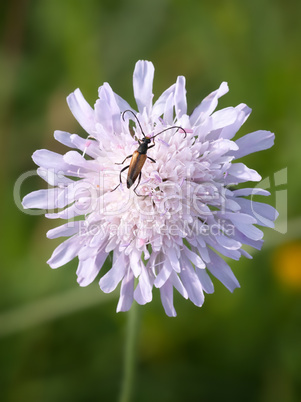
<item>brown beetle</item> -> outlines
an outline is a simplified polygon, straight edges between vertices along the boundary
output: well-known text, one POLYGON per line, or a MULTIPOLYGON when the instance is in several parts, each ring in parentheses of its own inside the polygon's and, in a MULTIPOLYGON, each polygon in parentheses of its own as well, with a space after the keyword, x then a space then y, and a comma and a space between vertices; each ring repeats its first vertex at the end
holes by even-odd
POLYGON ((128 112, 132 113, 138 123, 141 132, 143 136, 142 140, 138 139, 139 147, 134 152, 134 153, 128 156, 120 163, 115 163, 121 165, 128 159, 131 158, 130 164, 122 169, 119 176, 121 182, 111 191, 115 191, 119 187, 122 182, 121 176, 122 172, 128 169, 127 182, 127 188, 129 189, 134 183, 138 176, 138 182, 134 190, 135 194, 138 196, 142 196, 144 195, 137 194, 136 190, 141 180, 141 171, 145 162, 147 158, 151 160, 154 164, 156 161, 147 155, 147 151, 151 148, 155 146, 155 144, 149 145, 154 138, 160 134, 168 130, 173 129, 177 129, 177 132, 180 128, 185 134, 185 139, 187 134, 183 128, 179 126, 173 126, 163 130, 155 135, 151 137, 146 136, 136 115, 130 110, 125 110, 122 115, 124 121, 124 114, 128 112))

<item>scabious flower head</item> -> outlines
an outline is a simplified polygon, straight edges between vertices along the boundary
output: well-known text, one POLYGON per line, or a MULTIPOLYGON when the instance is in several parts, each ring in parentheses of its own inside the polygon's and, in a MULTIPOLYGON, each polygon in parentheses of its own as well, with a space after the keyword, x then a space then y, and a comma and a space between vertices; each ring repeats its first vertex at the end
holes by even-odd
MULTIPOLYGON (((233 138, 252 110, 244 104, 215 111, 219 98, 229 90, 225 81, 195 108, 191 115, 187 114, 185 79, 182 75, 153 103, 152 89, 154 73, 153 63, 139 60, 134 69, 133 84, 137 108, 133 108, 113 91, 107 82, 99 88, 99 98, 92 109, 78 89, 66 99, 72 113, 88 134, 86 138, 60 131, 54 133, 55 139, 72 149, 63 155, 46 150, 38 150, 33 155, 33 160, 39 166, 37 173, 53 187, 29 193, 23 200, 24 208, 39 208, 48 210, 46 218, 69 221, 47 233, 48 238, 69 237, 56 248, 48 262, 52 268, 58 268, 78 256, 77 274, 79 286, 87 286, 96 278, 107 258, 112 258, 112 266, 99 280, 100 288, 106 293, 111 292, 121 283, 117 311, 129 310, 134 298, 140 305, 152 301, 153 286, 159 289, 163 306, 167 315, 176 316, 173 301, 173 288, 198 306, 204 303, 204 293, 214 292, 212 277, 217 277, 231 292, 240 285, 223 257, 238 260, 242 255, 252 258, 242 247, 246 245, 261 249, 263 233, 256 225, 272 227, 277 214, 274 207, 245 198, 255 193, 253 188, 236 189, 238 183, 261 181, 260 174, 235 160, 248 154, 266 149, 273 145, 274 134, 261 130, 246 135, 234 142, 233 138), (141 181, 135 190, 138 180, 128 189, 126 185, 127 168, 132 158, 125 159, 136 150, 144 135, 151 138, 160 133, 149 145, 154 145, 147 153, 148 158, 141 170, 141 181)), ((256 188, 256 194, 269 195, 267 191, 256 188)))

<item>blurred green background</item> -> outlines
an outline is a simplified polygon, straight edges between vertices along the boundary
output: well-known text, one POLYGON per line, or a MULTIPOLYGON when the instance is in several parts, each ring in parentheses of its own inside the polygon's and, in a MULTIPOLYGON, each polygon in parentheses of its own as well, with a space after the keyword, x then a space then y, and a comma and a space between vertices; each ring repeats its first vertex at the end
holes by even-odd
MULTIPOLYGON (((139 308, 140 322, 136 373, 133 401, 231 401, 288 402, 301 400, 301 218, 300 204, 301 140, 301 2, 297 0, 212 1, 182 0, 11 0, 0 4, 1 46, 0 50, 1 190, 0 353, 0 399, 5 402, 116 401, 121 388, 127 313, 116 314, 117 294, 103 295, 95 283, 87 288, 79 288, 76 282, 76 260, 57 270, 51 270, 46 262, 59 241, 46 239, 45 232, 57 224, 40 216, 28 216, 18 209, 13 198, 13 186, 21 174, 36 168, 30 157, 35 149, 45 148, 64 153, 65 149, 52 138, 55 129, 84 134, 66 106, 66 96, 78 86, 92 106, 97 97, 97 87, 107 80, 115 91, 133 104, 132 73, 137 59, 151 60, 156 68, 154 89, 155 97, 173 83, 179 74, 187 77, 189 112, 209 93, 217 88, 223 80, 229 83, 230 93, 221 99, 219 108, 246 102, 254 111, 238 135, 264 128, 277 134, 273 149, 245 158, 244 162, 270 180, 272 195, 268 201, 281 211, 276 230, 266 229, 263 251, 253 253, 254 259, 230 263, 242 287, 232 294, 215 280, 215 294, 207 296, 201 310, 177 295, 174 302, 179 316, 175 319, 166 318, 156 290, 153 303, 139 308)), ((41 179, 33 176, 22 184, 21 195, 44 186, 41 179)))

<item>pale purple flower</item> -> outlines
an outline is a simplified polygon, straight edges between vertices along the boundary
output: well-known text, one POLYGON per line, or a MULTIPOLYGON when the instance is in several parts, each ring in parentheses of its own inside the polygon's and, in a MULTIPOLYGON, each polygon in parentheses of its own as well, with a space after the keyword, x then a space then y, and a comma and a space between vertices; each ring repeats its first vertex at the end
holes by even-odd
POLYGON ((246 197, 253 194, 268 195, 266 190, 248 188, 236 189, 238 183, 261 181, 260 174, 235 160, 248 154, 266 149, 273 145, 274 133, 260 130, 246 135, 236 141, 232 139, 252 111, 244 104, 215 111, 218 99, 228 91, 228 86, 224 81, 218 89, 206 97, 189 117, 187 110, 185 79, 183 75, 153 103, 152 91, 154 72, 153 63, 139 60, 136 65, 133 78, 134 94, 137 105, 137 111, 114 92, 106 82, 99 89, 99 98, 92 109, 78 89, 67 98, 72 113, 88 134, 87 138, 61 131, 54 132, 55 139, 72 149, 63 155, 46 150, 38 150, 33 155, 34 162, 39 166, 37 173, 53 187, 33 192, 23 199, 24 208, 48 209, 47 218, 68 220, 68 222, 48 232, 48 238, 69 237, 55 249, 48 263, 53 268, 60 267, 77 256, 79 260, 77 274, 79 286, 87 286, 96 278, 107 258, 112 255, 112 267, 99 280, 100 288, 107 293, 111 292, 121 283, 117 312, 129 310, 134 298, 140 305, 152 301, 153 286, 159 289, 163 306, 167 315, 176 316, 173 304, 173 287, 197 306, 203 305, 204 293, 214 292, 212 277, 217 277, 231 292, 240 285, 223 257, 238 260, 241 255, 252 258, 241 246, 246 245, 261 249, 263 232, 254 225, 272 227, 277 214, 274 208, 246 197), (119 182, 119 171, 129 164, 130 158, 122 165, 118 164, 138 148, 137 138, 142 139, 141 129, 149 138, 173 125, 183 128, 166 130, 154 140, 155 145, 146 154, 157 162, 147 159, 142 169, 142 178, 137 190, 138 195, 133 191, 138 181, 129 190, 126 186, 127 169, 122 174, 122 184, 114 191, 119 182))

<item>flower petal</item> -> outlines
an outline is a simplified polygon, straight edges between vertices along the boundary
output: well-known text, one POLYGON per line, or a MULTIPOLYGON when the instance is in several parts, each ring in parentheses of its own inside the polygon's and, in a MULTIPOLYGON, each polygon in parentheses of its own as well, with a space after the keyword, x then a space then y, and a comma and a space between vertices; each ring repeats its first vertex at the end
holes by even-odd
POLYGON ((63 156, 59 154, 45 149, 41 149, 34 152, 32 156, 33 161, 39 166, 43 167, 47 169, 54 169, 56 173, 58 171, 64 172, 68 170, 69 169, 69 165, 63 161, 63 156))
POLYGON ((136 278, 141 274, 141 253, 139 250, 135 250, 135 249, 129 254, 130 262, 130 266, 133 273, 136 278))
MULTIPOLYGON (((173 271, 170 276, 168 280, 168 282, 172 284, 182 296, 186 299, 188 298, 188 294, 186 289, 185 288, 178 275, 173 271)), ((200 271, 204 271, 202 270, 197 270, 200 271)))
POLYGON ((50 189, 40 190, 35 191, 30 193, 23 198, 22 204, 25 209, 34 208, 50 210, 58 208, 62 208, 69 204, 70 200, 68 196, 68 188, 59 188, 55 187, 50 189))
POLYGON ((85 139, 81 137, 76 134, 72 134, 71 136, 71 140, 73 145, 73 148, 76 148, 80 150, 85 154, 92 157, 92 158, 96 159, 101 156, 106 156, 105 152, 100 149, 99 144, 97 141, 89 139, 85 139))
POLYGON ((239 283, 237 280, 228 264, 219 256, 209 249, 209 253, 211 261, 207 266, 208 270, 228 289, 229 289, 232 293, 235 288, 240 287, 239 283))
POLYGON ((100 170, 100 166, 99 162, 92 160, 86 160, 79 152, 75 151, 68 151, 64 156, 64 161, 70 165, 76 166, 81 169, 82 172, 89 172, 94 171, 99 172, 100 170))
POLYGON ((175 90, 175 110, 177 119, 179 120, 182 116, 183 115, 187 113, 187 103, 186 96, 185 81, 185 77, 180 75, 177 79, 175 90))
POLYGON ((51 257, 47 262, 50 266, 52 268, 57 268, 67 263, 77 256, 79 251, 81 247, 81 243, 79 240, 78 236, 75 235, 62 243, 55 249, 51 257))
POLYGON ((180 275, 182 281, 184 286, 187 291, 189 299, 197 306, 201 307, 204 301, 204 296, 202 287, 198 277, 195 271, 186 257, 185 257, 183 262, 182 269, 180 275))
POLYGON ((242 163, 234 163, 236 164, 232 164, 228 170, 228 176, 225 177, 225 184, 239 183, 247 181, 259 181, 262 179, 260 175, 254 170, 249 168, 245 165, 242 163))
POLYGON ((190 250, 185 246, 184 246, 183 250, 185 254, 191 262, 193 264, 197 267, 200 268, 204 268, 206 267, 200 256, 198 255, 194 252, 190 250))
POLYGON ((57 129, 54 133, 54 138, 58 141, 64 145, 68 146, 66 147, 74 148, 74 146, 71 140, 71 135, 70 133, 58 130, 57 129))
POLYGON ((170 276, 172 271, 173 271, 172 265, 170 264, 169 260, 165 260, 163 264, 161 267, 159 272, 154 282, 154 285, 158 288, 162 287, 166 282, 170 276))
POLYGON ((112 89, 108 83, 104 83, 102 87, 99 88, 99 98, 107 103, 110 111, 111 118, 113 130, 115 133, 119 133, 122 131, 121 118, 121 111, 127 110, 125 109, 120 110, 120 108, 117 102, 116 97, 112 89))
POLYGON ((238 222, 236 222, 235 225, 236 229, 237 229, 241 232, 248 237, 253 240, 261 240, 263 237, 263 232, 259 229, 251 224, 246 224, 238 222))
POLYGON ((169 261, 172 267, 175 271, 179 273, 181 269, 180 266, 179 255, 181 253, 177 253, 178 249, 177 250, 174 246, 173 248, 167 248, 166 251, 166 257, 169 261))
POLYGON ((169 100, 172 100, 174 95, 176 84, 174 84, 166 90, 162 94, 155 103, 152 110, 152 114, 154 118, 161 116, 162 116, 166 109, 166 107, 171 107, 172 110, 173 106, 173 102, 169 100))
POLYGON ((61 173, 57 173, 52 169, 48 169, 41 167, 40 166, 37 170, 37 174, 44 180, 49 184, 52 186, 56 186, 61 188, 69 185, 73 183, 73 180, 70 179, 66 177, 61 173))
POLYGON ((153 96, 152 92, 154 73, 154 67, 152 63, 148 61, 138 61, 136 64, 133 77, 134 94, 138 108, 139 112, 142 113, 145 107, 148 115, 151 110, 152 104, 152 100, 153 96))
POLYGON ((236 212, 237 213, 229 212, 222 212, 219 214, 218 212, 216 215, 224 219, 228 219, 236 225, 236 223, 253 224, 257 223, 257 220, 252 216, 246 213, 236 212))
POLYGON ((116 253, 114 253, 115 261, 113 261, 113 264, 111 269, 100 279, 99 284, 99 285, 103 292, 108 293, 112 292, 123 278, 125 274, 127 267, 125 263, 125 257, 123 253, 119 253, 115 258, 116 253))
POLYGON ((236 121, 237 117, 237 113, 236 109, 232 107, 228 107, 218 111, 214 112, 211 117, 212 121, 212 128, 213 130, 217 130, 223 128, 232 124, 236 121))
POLYGON ((235 239, 239 241, 243 244, 248 245, 258 250, 260 250, 261 249, 263 244, 263 240, 253 240, 246 236, 244 234, 237 230, 235 230, 235 239))
POLYGON ((65 156, 43 149, 34 152, 32 156, 33 161, 39 166, 45 169, 53 169, 54 172, 58 174, 64 174, 69 176, 80 177, 86 170, 77 166, 72 165, 65 162, 64 157, 65 156))
POLYGON ((227 83, 223 82, 220 86, 218 90, 215 91, 210 94, 203 100, 199 106, 195 108, 190 119, 192 127, 193 126, 201 124, 215 109, 218 103, 218 99, 226 93, 227 93, 229 89, 227 83))
POLYGON ((79 232, 81 225, 85 222, 83 221, 72 221, 67 223, 50 230, 46 233, 46 236, 50 239, 52 239, 65 236, 68 237, 73 235, 79 232))
POLYGON ((208 294, 210 294, 214 292, 214 286, 212 281, 206 270, 196 270, 196 273, 198 277, 202 287, 204 291, 208 294))
POLYGON ((81 126, 91 135, 93 135, 95 131, 95 126, 94 111, 84 98, 80 90, 76 89, 74 92, 67 97, 67 102, 70 109, 72 113, 81 126))
POLYGON ((165 312, 169 317, 176 317, 176 312, 173 303, 173 287, 170 282, 166 282, 160 289, 160 293, 162 305, 163 305, 165 312))
MULTIPOLYGON (((208 245, 223 255, 227 257, 235 260, 239 260, 241 255, 239 250, 233 250, 227 249, 218 244, 215 238, 211 238, 210 236, 206 236, 205 240, 208 245)), ((208 248, 208 252, 210 249, 211 248, 208 248)))
POLYGON ((127 311, 129 310, 131 306, 133 301, 134 285, 134 277, 133 273, 131 269, 128 269, 122 281, 120 291, 120 296, 117 307, 117 312, 123 311, 127 311))
POLYGON ((236 144, 238 145, 239 149, 236 151, 230 151, 231 155, 233 154, 237 159, 249 154, 263 150, 267 149, 273 146, 274 142, 275 135, 268 131, 262 130, 250 133, 236 140, 236 144))
POLYGON ((241 254, 247 258, 249 259, 253 259, 253 258, 248 252, 243 249, 241 249, 241 254))
POLYGON ((152 285, 151 280, 149 276, 149 274, 146 270, 146 269, 143 263, 142 266, 142 271, 140 276, 139 277, 139 282, 134 292, 134 299, 140 304, 145 304, 151 301, 152 299, 152 285))
POLYGON ((232 139, 243 124, 246 120, 250 114, 252 110, 246 105, 245 104, 241 104, 235 107, 235 108, 237 115, 236 120, 230 125, 223 127, 220 133, 219 137, 221 138, 228 139, 232 139))
POLYGON ((166 102, 164 110, 163 119, 166 123, 166 124, 173 125, 174 115, 173 117, 174 111, 174 101, 173 103, 174 94, 172 93, 171 92, 166 102))
POLYGON ((243 212, 252 216, 256 219, 259 225, 268 227, 273 228, 274 226, 274 222, 277 218, 279 214, 278 213, 275 208, 267 204, 247 199, 239 198, 237 200, 241 206, 243 212))
POLYGON ((96 266, 95 261, 96 256, 92 256, 94 257, 88 258, 89 259, 79 261, 78 268, 76 272, 78 278, 77 279, 78 284, 82 287, 85 287, 92 283, 94 279, 95 279, 99 272, 100 268, 96 266))
POLYGON ((76 274, 77 273, 78 278, 77 281, 81 287, 83 287, 87 286, 93 282, 97 276, 101 269, 108 256, 108 254, 103 251, 100 251, 99 253, 93 256, 92 257, 82 261, 80 259, 79 264, 76 274))
POLYGON ((269 196, 270 194, 270 192, 266 190, 265 190, 256 187, 254 188, 246 188, 234 190, 233 193, 236 196, 234 197, 247 196, 251 195, 253 196, 260 195, 265 196, 269 196))
POLYGON ((232 250, 236 250, 240 249, 241 245, 241 243, 224 235, 220 234, 218 235, 216 235, 215 238, 218 243, 225 248, 232 250))
POLYGON ((75 217, 80 216, 86 213, 87 215, 90 211, 90 204, 87 205, 83 204, 75 203, 70 206, 70 207, 66 208, 63 210, 56 213, 49 213, 45 214, 45 217, 49 219, 72 219, 75 217))
POLYGON ((137 114, 137 112, 133 109, 131 107, 128 102, 127 102, 121 97, 114 92, 114 96, 116 103, 118 106, 121 112, 124 112, 126 110, 130 110, 134 113, 137 114))
POLYGON ((108 104, 105 100, 101 99, 98 99, 95 104, 95 116, 96 120, 100 123, 107 134, 112 135, 114 131, 113 130, 113 126, 112 115, 108 104))

